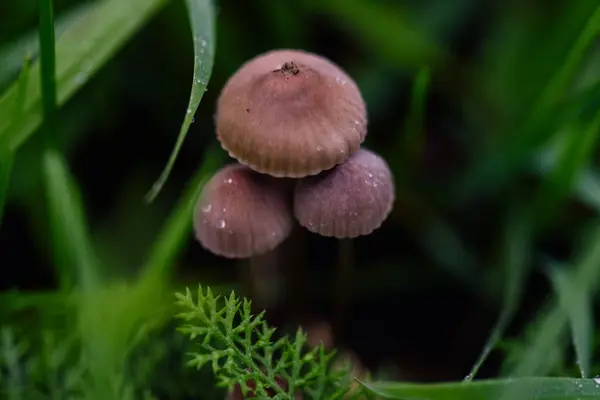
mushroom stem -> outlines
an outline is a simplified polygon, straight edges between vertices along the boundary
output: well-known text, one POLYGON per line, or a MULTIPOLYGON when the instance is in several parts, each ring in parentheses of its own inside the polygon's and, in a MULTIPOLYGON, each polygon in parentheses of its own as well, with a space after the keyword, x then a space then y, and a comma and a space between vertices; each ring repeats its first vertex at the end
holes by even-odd
POLYGON ((295 318, 302 314, 302 309, 306 305, 309 283, 307 277, 307 265, 305 256, 307 251, 306 236, 306 231, 300 225, 296 224, 288 240, 289 268, 287 276, 287 306, 288 310, 295 318))
POLYGON ((279 262, 278 248, 266 253, 249 258, 242 267, 242 274, 245 288, 249 298, 252 300, 254 310, 263 310, 276 307, 281 300, 282 287, 283 281, 281 274, 279 262))
POLYGON ((345 330, 347 304, 350 296, 352 279, 354 268, 354 249, 353 240, 349 238, 339 239, 338 248, 338 255, 335 287, 334 296, 334 322, 334 330, 336 338, 339 341, 345 330))

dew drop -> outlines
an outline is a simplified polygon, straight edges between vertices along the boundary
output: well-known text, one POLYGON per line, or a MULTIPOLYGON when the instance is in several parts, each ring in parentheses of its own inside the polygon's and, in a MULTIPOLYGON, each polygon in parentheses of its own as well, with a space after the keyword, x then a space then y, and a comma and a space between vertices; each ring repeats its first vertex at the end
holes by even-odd
POLYGON ((225 220, 222 219, 218 221, 217 227, 220 229, 222 229, 226 227, 226 223, 225 220))
POLYGON ((322 151, 322 146, 318 145, 316 148, 316 151, 322 151))
POLYGON ((229 184, 233 183, 233 179, 231 178, 229 178, 225 180, 225 183, 229 184))
POLYGON ((595 383, 598 385, 600 385, 600 376, 595 376, 594 379, 595 383))
POLYGON ((209 204, 207 205, 202 208, 203 212, 207 213, 211 211, 212 207, 212 204, 209 204))
POLYGON ((340 78, 341 77, 336 77, 336 82, 341 85, 345 85, 347 82, 347 81, 340 78))
POLYGON ((226 208, 222 208, 222 212, 225 213, 226 212, 226 208))

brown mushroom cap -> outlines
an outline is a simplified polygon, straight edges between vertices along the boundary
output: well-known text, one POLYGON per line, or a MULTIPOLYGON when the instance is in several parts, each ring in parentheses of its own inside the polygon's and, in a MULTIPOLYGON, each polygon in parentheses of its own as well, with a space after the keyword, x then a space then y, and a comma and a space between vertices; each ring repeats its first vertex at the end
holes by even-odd
POLYGON ((367 118, 365 104, 356 83, 339 67, 323 57, 297 50, 277 50, 260 55, 244 64, 227 82, 218 99, 216 119, 217 134, 222 146, 233 158, 259 172, 279 177, 292 177, 297 178, 315 174, 341 163, 359 148, 366 135, 367 118))
POLYGON ((202 246, 215 254, 229 258, 246 258, 266 253, 276 247, 289 236, 294 222, 291 209, 291 200, 284 183, 275 178, 257 173, 249 168, 239 164, 231 164, 222 168, 207 182, 198 199, 194 217, 194 229, 196 238, 202 246))
POLYGON ((294 202, 294 214, 299 223, 310 231, 325 236, 340 238, 350 238, 369 234, 380 226, 390 213, 395 197, 394 183, 392 174, 387 164, 380 156, 373 152, 365 149, 360 149, 343 163, 330 170, 318 175, 305 178, 299 181, 295 189, 294 202))

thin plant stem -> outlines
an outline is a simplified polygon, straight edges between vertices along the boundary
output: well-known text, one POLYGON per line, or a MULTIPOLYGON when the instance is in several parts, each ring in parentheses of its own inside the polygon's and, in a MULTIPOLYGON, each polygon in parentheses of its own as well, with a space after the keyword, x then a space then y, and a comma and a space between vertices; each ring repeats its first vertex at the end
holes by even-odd
POLYGON ((307 262, 305 256, 307 251, 306 232, 300 225, 296 225, 290 237, 286 243, 288 258, 286 261, 288 266, 286 287, 288 312, 294 316, 299 317, 308 300, 308 288, 310 284, 307 274, 307 262))
POLYGON ((281 296, 283 281, 280 270, 279 253, 279 247, 269 252, 252 257, 241 265, 244 285, 253 304, 253 309, 259 311, 276 307, 281 301, 281 296))
POLYGON ((46 134, 47 146, 54 145, 56 130, 57 97, 55 67, 56 58, 55 49, 55 38, 53 4, 52 0, 40 0, 39 31, 40 53, 40 78, 42 89, 42 99, 44 123, 44 130, 46 134))
POLYGON ((345 330, 347 309, 347 305, 350 299, 350 293, 354 268, 354 245, 352 239, 341 239, 338 243, 338 254, 337 267, 335 279, 334 304, 334 314, 335 318, 334 329, 335 336, 339 339, 345 330))

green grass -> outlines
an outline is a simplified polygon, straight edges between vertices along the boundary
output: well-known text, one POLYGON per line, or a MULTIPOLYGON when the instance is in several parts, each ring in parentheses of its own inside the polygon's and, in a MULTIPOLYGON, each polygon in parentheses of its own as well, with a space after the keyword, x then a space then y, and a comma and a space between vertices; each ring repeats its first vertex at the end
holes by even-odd
MULTIPOLYGON (((268 48, 312 42, 306 24, 315 15, 350 38, 352 50, 340 48, 339 63, 355 61, 349 69, 366 95, 376 132, 401 132, 395 135, 367 138, 389 161, 398 179, 398 208, 390 218, 390 229, 400 227, 408 238, 384 264, 373 251, 359 281, 351 285, 356 303, 401 291, 407 303, 455 284, 470 301, 498 313, 486 337, 477 336, 483 347, 458 351, 454 379, 431 383, 405 382, 402 374, 389 379, 377 368, 369 379, 361 377, 363 396, 410 400, 461 399, 571 399, 600 398, 599 368, 594 309, 600 272, 600 175, 596 170, 598 136, 600 132, 600 76, 582 83, 584 70, 598 70, 593 48, 600 31, 600 6, 575 2, 553 17, 519 14, 512 8, 490 18, 490 38, 482 39, 485 51, 474 61, 455 56, 441 43, 455 18, 469 13, 468 1, 450 7, 378 4, 361 0, 304 1, 288 6, 278 5, 249 15, 206 0, 99 0, 56 15, 52 0, 39 0, 37 43, 30 34, 0 44, 0 63, 6 60, 0 81, 12 81, 0 95, 0 225, 5 204, 13 202, 26 213, 31 230, 36 232, 40 254, 47 254, 56 283, 53 289, 0 292, 0 324, 3 328, 0 350, 0 395, 11 400, 42 398, 104 399, 205 398, 217 385, 229 389, 253 379, 263 394, 274 388, 284 398, 292 398, 293 387, 303 387, 317 397, 346 390, 353 378, 328 364, 334 353, 305 349, 304 333, 286 337, 286 329, 271 330, 261 315, 251 315, 249 301, 232 293, 221 310, 213 293, 239 288, 231 270, 218 271, 223 280, 212 285, 207 266, 193 264, 191 280, 180 276, 181 258, 191 248, 193 208, 202 186, 227 159, 211 131, 212 104, 219 92, 206 94, 209 82, 217 88, 244 59, 268 48), (85 105, 89 115, 113 110, 95 130, 73 121, 92 118, 72 104, 83 100, 94 76, 101 72, 115 81, 126 80, 134 102, 152 122, 123 128, 123 142, 139 128, 154 136, 167 129, 175 144, 162 171, 143 201, 143 193, 135 192, 136 204, 159 216, 148 235, 154 238, 142 261, 122 271, 106 261, 99 243, 97 203, 113 205, 110 196, 92 199, 75 151, 67 150, 65 132, 102 134, 129 116, 114 109, 131 106, 126 100, 113 107, 104 99, 85 105), (446 117, 427 107, 440 97, 460 110, 459 127, 447 129, 466 151, 460 170, 448 175, 421 167, 431 144, 448 125, 430 122, 446 117), (195 160, 184 189, 166 186, 178 157, 195 160), (398 76, 405 81, 406 110, 401 110, 386 90, 398 76), (557 231, 570 250, 560 261, 542 242, 557 231), (213 289, 193 300, 189 291, 173 300, 173 294, 198 282, 213 289), (549 293, 529 294, 529 281, 546 275, 549 293), (188 66, 167 63, 168 55, 194 51, 188 66), (186 95, 171 83, 188 67, 186 95), (41 185, 20 186, 27 173, 38 178, 41 185), (292 388, 278 387, 276 376, 282 373, 292 388), (36 155, 36 168, 18 165, 36 155), (470 220, 481 218, 492 225, 483 229, 470 220), (241 22, 251 18, 252 36, 241 22), (192 48, 187 48, 180 39, 191 37, 192 48), (486 365, 494 372, 480 378, 486 365), (187 319, 182 327, 174 315, 187 319), (178 326, 188 337, 175 334, 178 326), (482 204, 469 202, 483 196, 482 204)), ((401 313, 388 310, 385 317, 420 335, 420 327, 401 313)), ((122 141, 95 167, 104 174, 119 158, 122 141)), ((306 290, 330 297, 328 280, 306 290)), ((2 267, 27 269, 30 265, 1 257, 2 267)), ((394 230, 386 240, 373 240, 373 249, 398 242, 394 230)), ((367 347, 391 349, 397 344, 374 339, 367 347)), ((143 158, 144 145, 138 144, 139 151, 126 154, 128 160, 143 158)), ((143 187, 154 172, 142 163, 143 187)), ((132 236, 119 249, 141 246, 132 236)))
POLYGON ((598 398, 598 389, 600 384, 594 379, 546 378, 524 378, 520 379, 511 379, 492 381, 482 381, 466 384, 451 384, 445 383, 429 385, 423 385, 382 382, 364 385, 383 398, 390 399, 400 399, 404 400, 412 399, 447 400, 471 399, 476 400, 493 399, 507 390, 520 392, 524 396, 518 398, 537 400, 566 400, 598 398))
POLYGON ((194 120, 194 116, 209 82, 213 66, 216 39, 215 34, 213 4, 208 0, 202 1, 190 0, 186 0, 186 4, 189 11, 190 21, 194 46, 194 71, 191 92, 189 102, 177 141, 165 168, 158 179, 154 184, 147 196, 148 201, 152 201, 158 194, 162 187, 165 183, 174 164, 191 124, 194 120))
MULTIPOLYGON (((58 105, 62 105, 78 91, 96 72, 104 64, 123 46, 125 42, 165 4, 167 0, 158 0, 150 1, 142 0, 122 2, 118 0, 97 2, 94 7, 89 8, 76 19, 60 37, 56 45, 56 83, 57 87, 56 100, 58 105)), ((26 87, 23 104, 23 116, 13 115, 13 105, 19 95, 19 83, 12 84, 0 97, 0 141, 3 149, 7 148, 15 152, 24 142, 41 125, 43 113, 41 88, 42 84, 39 77, 41 67, 39 62, 33 62, 30 71, 31 76, 26 87)))

